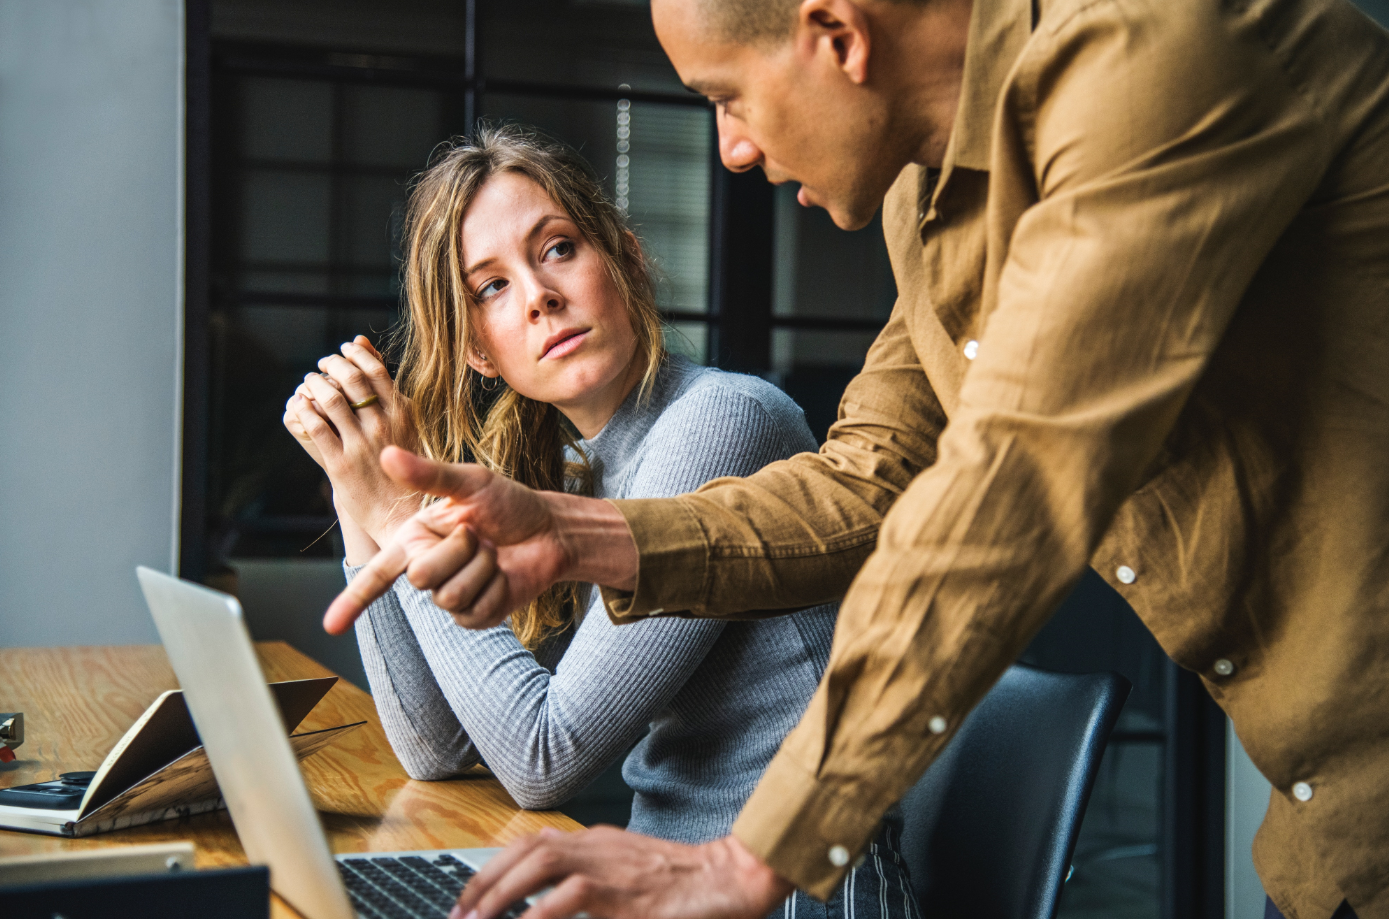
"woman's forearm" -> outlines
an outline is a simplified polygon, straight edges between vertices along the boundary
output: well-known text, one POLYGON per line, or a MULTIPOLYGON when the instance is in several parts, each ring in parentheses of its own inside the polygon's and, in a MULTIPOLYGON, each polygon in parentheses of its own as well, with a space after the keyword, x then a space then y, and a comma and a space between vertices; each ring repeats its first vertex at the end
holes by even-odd
POLYGON ((337 499, 335 490, 334 503, 344 544, 346 563, 354 567, 366 564, 379 550, 379 545, 345 510, 337 499))

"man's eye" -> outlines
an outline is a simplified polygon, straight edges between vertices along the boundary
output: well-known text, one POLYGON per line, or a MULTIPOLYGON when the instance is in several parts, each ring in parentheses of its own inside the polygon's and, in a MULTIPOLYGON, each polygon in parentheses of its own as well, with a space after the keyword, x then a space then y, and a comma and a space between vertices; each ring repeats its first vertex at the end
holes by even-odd
POLYGON ((564 258, 572 254, 575 248, 574 243, 568 240, 562 240, 549 248, 546 253, 547 256, 553 255, 559 258, 564 258))
POLYGON ((506 286, 507 282, 502 279, 496 279, 479 289, 476 294, 478 299, 485 299, 499 292, 506 286))

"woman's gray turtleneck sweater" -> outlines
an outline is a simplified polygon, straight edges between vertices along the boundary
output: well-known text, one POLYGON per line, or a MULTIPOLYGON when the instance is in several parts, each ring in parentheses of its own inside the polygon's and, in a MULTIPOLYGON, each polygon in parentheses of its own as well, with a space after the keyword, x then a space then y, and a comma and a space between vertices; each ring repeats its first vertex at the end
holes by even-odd
MULTIPOLYGON (((529 808, 552 808, 571 798, 641 738, 624 763, 623 777, 635 792, 630 829, 691 844, 725 835, 782 740, 802 715, 827 662, 836 615, 833 605, 758 621, 732 622, 662 618, 624 626, 612 625, 595 590, 585 616, 569 637, 531 654, 506 626, 480 631, 464 630, 403 578, 357 622, 357 636, 373 695, 391 744, 412 777, 444 779, 483 759, 519 804, 529 808)), ((718 476, 746 476, 770 462, 817 448, 800 409, 778 389, 760 379, 703 368, 673 356, 663 367, 645 400, 633 393, 598 435, 581 444, 594 469, 595 496, 607 498, 665 497, 685 493, 718 476)))

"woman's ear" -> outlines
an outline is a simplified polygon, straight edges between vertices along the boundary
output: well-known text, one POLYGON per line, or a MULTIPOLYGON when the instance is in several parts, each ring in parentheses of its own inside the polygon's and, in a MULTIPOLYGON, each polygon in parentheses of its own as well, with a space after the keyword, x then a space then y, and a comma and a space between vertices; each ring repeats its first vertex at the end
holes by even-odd
POLYGON ((467 354, 466 362, 469 367, 478 373, 486 377, 495 378, 499 376, 499 371, 483 353, 470 347, 467 354))

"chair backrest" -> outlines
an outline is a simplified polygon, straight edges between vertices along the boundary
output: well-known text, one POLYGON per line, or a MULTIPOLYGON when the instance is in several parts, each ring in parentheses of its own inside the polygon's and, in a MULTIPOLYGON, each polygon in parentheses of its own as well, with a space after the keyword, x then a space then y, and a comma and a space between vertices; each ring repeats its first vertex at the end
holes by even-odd
POLYGON ((1011 667, 974 710, 940 756, 902 801, 905 821, 902 848, 923 913, 933 919, 1054 919, 1084 811, 1108 737, 1131 687, 1127 679, 1112 673, 1080 675, 1058 674, 1018 665, 1011 667))

